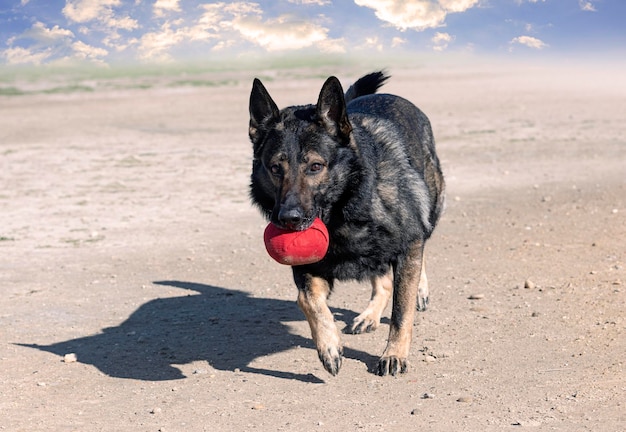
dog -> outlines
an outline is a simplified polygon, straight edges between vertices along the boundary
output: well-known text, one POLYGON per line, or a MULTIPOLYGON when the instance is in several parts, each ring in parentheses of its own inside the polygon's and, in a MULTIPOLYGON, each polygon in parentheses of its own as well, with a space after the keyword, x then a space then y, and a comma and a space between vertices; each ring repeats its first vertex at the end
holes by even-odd
POLYGON ((370 280, 372 287, 371 299, 365 311, 356 317, 347 331, 355 334, 375 330, 391 296, 393 303, 387 345, 377 365, 377 373, 382 376, 406 373, 415 310, 426 310, 429 299, 424 263, 424 245, 431 235, 444 208, 445 184, 435 146, 431 125, 426 115, 410 102, 398 96, 375 93, 390 77, 380 70, 359 78, 345 93, 338 79, 332 75, 323 84, 316 104, 290 106, 280 110, 260 80, 254 79, 250 96, 249 137, 254 148, 250 188, 250 198, 272 224, 291 230, 306 230, 317 216, 327 225, 330 243, 326 256, 317 263, 291 267, 298 291, 297 304, 306 316, 320 360, 330 374, 337 375, 342 363, 342 347, 338 330, 327 302, 335 280, 370 280))

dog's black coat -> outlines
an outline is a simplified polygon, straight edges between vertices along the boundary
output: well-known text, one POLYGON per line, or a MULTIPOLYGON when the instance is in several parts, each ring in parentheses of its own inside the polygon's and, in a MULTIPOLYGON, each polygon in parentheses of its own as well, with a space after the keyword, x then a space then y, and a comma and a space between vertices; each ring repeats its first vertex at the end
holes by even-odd
POLYGON ((330 248, 324 260, 300 270, 319 274, 330 280, 363 279, 371 276, 384 274, 414 240, 429 238, 442 210, 443 194, 435 185, 427 185, 441 176, 430 123, 426 116, 411 103, 397 96, 384 94, 372 94, 388 77, 379 72, 362 77, 346 92, 347 113, 352 129, 351 133, 356 149, 347 143, 325 138, 323 128, 308 128, 318 122, 315 105, 291 107, 272 113, 274 117, 265 117, 259 122, 264 131, 260 139, 255 140, 251 190, 252 199, 272 221, 280 225, 273 213, 279 203, 276 189, 269 179, 270 173, 267 163, 273 154, 283 151, 296 157, 311 148, 322 154, 328 162, 329 178, 313 195, 315 206, 309 217, 320 216, 327 226, 330 236, 330 248), (284 128, 294 130, 294 135, 280 136, 270 129, 279 122, 284 123, 284 128))
MULTIPOLYGON (((309 227, 315 217, 321 217, 329 230, 330 244, 327 256, 318 263, 293 268, 295 281, 300 290, 308 290, 306 281, 313 277, 325 280, 331 290, 334 280, 364 279, 383 275, 402 266, 413 246, 420 244, 420 262, 424 243, 430 236, 443 210, 444 198, 444 184, 429 119, 410 102, 398 96, 374 93, 389 78, 380 71, 363 77, 351 86, 344 96, 339 80, 331 76, 322 87, 317 104, 289 107, 279 110, 261 82, 255 79, 250 98, 250 134, 254 154, 250 191, 252 200, 274 224, 300 230, 309 227)), ((333 374, 337 370, 327 367, 333 374)))

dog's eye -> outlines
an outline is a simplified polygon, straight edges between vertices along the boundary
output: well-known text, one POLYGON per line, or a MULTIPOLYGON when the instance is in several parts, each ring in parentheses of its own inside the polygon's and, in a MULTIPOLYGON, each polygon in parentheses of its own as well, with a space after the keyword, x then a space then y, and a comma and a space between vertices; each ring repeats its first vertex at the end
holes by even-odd
POLYGON ((275 165, 271 165, 270 170, 273 175, 277 176, 281 174, 281 166, 277 164, 273 164, 275 165))
POLYGON ((315 173, 319 172, 323 169, 324 165, 320 163, 312 163, 309 167, 309 171, 313 173, 315 173))

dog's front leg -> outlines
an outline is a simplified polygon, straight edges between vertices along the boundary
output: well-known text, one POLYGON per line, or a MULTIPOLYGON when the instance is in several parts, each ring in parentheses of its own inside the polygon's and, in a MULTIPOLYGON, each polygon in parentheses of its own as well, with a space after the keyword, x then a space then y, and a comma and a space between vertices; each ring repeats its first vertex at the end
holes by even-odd
POLYGON ((338 373, 342 362, 342 349, 338 330, 335 324, 333 316, 327 305, 326 301, 330 293, 331 286, 329 281, 321 277, 305 273, 302 274, 294 268, 294 278, 298 287, 298 296, 297 303, 305 315, 310 326, 312 337, 317 349, 319 357, 325 369, 334 376, 338 373))
POLYGON ((416 241, 410 248, 406 256, 400 257, 394 267, 394 283, 392 312, 389 337, 387 346, 378 364, 378 374, 382 375, 402 373, 406 372, 408 367, 407 360, 412 337, 412 330, 417 302, 418 288, 420 278, 424 245, 423 241, 416 241))

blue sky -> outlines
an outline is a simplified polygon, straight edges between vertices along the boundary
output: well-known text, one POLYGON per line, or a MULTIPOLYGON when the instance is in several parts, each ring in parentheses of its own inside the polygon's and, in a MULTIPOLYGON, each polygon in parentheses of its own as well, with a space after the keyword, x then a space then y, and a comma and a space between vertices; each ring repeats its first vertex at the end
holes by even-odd
POLYGON ((0 9, 0 65, 32 65, 89 63, 105 65, 123 62, 169 62, 181 60, 310 53, 334 55, 364 55, 416 53, 469 53, 512 56, 534 54, 552 57, 605 53, 613 56, 626 54, 626 0, 316 0, 238 1, 222 2, 195 0, 3 0, 0 9))

